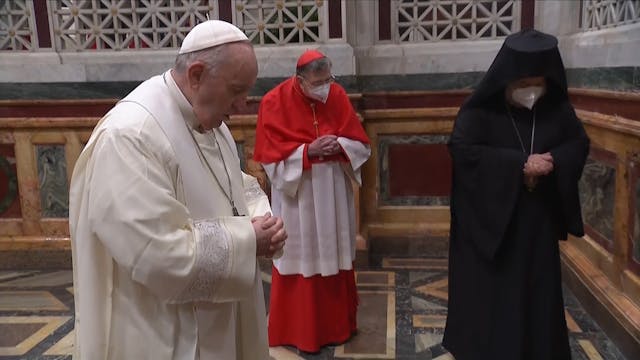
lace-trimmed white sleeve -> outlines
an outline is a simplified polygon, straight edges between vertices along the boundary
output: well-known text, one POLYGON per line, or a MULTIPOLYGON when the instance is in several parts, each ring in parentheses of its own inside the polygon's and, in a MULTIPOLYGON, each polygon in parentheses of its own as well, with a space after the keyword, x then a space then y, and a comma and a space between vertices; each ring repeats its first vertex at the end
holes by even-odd
POLYGON ((255 178, 249 175, 243 174, 243 178, 245 186, 245 195, 247 203, 251 203, 253 202, 262 200, 266 195, 255 178))
POLYGON ((245 196, 248 209, 250 216, 262 216, 267 212, 271 212, 271 210, 268 198, 264 191, 262 189, 257 179, 250 175, 243 173, 243 177, 245 196))
POLYGON ((227 278, 231 272, 230 249, 232 245, 230 236, 222 224, 220 220, 203 220, 194 222, 194 227, 197 233, 195 245, 195 274, 188 285, 185 288, 171 303, 182 303, 198 301, 210 301, 214 298, 218 284, 223 279, 227 278))

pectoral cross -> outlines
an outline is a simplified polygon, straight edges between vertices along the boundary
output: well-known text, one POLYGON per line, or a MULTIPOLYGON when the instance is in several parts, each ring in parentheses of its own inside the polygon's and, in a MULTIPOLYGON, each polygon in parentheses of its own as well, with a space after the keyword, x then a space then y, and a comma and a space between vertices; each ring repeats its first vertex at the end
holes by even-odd
POLYGON ((236 207, 234 202, 232 201, 231 200, 232 210, 233 216, 240 216, 240 215, 236 207))
MULTIPOLYGON (((313 118, 313 123, 312 123, 315 129, 316 137, 317 138, 319 138, 319 130, 318 126, 319 124, 316 117, 315 108, 315 103, 311 103, 310 105, 312 110, 313 118)), ((321 160, 323 160, 323 156, 321 155, 317 157, 321 160)))
POLYGON ((319 124, 316 117, 315 108, 315 104, 313 103, 310 104, 312 110, 313 118, 313 123, 312 123, 315 129, 316 137, 319 137, 319 131, 318 126, 319 124))
POLYGON ((537 178, 533 177, 525 177, 525 185, 528 191, 530 192, 534 191, 537 184, 537 178))

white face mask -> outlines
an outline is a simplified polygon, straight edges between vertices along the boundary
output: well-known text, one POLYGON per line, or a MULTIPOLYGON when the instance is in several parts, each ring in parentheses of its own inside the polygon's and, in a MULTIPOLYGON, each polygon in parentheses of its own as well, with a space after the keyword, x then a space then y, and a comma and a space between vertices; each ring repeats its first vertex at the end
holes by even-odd
POLYGON ((311 88, 308 90, 308 94, 310 97, 322 102, 322 103, 326 103, 327 100, 329 95, 330 89, 330 83, 326 84, 311 88))
POLYGON ((511 96, 512 100, 517 103, 531 110, 536 102, 545 92, 545 88, 541 86, 529 86, 531 87, 518 88, 513 90, 511 96))

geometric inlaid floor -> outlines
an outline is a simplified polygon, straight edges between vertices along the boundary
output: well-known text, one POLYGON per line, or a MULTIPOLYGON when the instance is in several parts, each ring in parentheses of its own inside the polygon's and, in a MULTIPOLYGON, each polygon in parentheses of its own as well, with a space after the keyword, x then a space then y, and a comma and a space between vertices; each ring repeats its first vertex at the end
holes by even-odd
MULTIPOLYGON (((298 353, 295 348, 279 347, 269 349, 272 359, 434 359, 442 360, 453 359, 441 345, 446 315, 447 285, 447 259, 437 258, 384 258, 377 264, 368 268, 357 269, 357 280, 360 302, 358 313, 358 334, 344 345, 324 348, 317 354, 298 353)), ((55 360, 60 359, 70 360, 73 347, 73 299, 72 276, 71 271, 0 271, 0 360, 35 359, 55 360)), ((572 294, 565 290, 566 317, 569 328, 573 360, 626 360, 617 349, 583 309, 572 294)), ((262 263, 265 294, 268 298, 270 283, 270 266, 266 263, 262 263)))
POLYGON ((32 271, 0 271, 0 359, 69 359, 73 344, 73 300, 72 277, 71 271, 50 271, 46 272, 32 271))

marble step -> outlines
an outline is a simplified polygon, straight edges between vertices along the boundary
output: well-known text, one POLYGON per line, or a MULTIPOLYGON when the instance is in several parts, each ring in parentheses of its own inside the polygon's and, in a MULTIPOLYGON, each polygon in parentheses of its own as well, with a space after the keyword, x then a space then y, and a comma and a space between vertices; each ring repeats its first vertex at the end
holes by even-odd
POLYGON ((407 236, 405 237, 374 237, 369 240, 369 254, 376 256, 402 256, 425 257, 446 257, 448 254, 448 237, 444 236, 407 236))
POLYGON ((56 236, 0 236, 0 270, 33 269, 71 269, 71 245, 70 238, 66 236, 54 237, 56 236))

